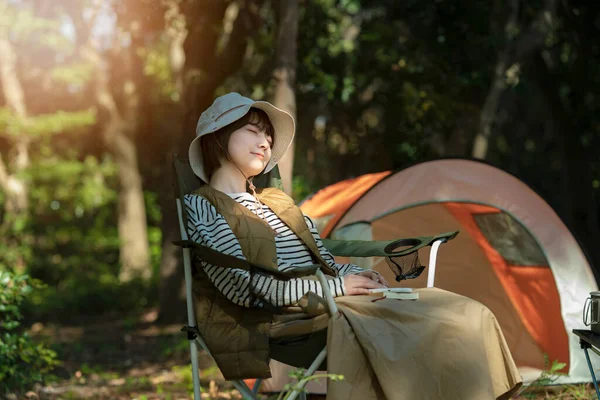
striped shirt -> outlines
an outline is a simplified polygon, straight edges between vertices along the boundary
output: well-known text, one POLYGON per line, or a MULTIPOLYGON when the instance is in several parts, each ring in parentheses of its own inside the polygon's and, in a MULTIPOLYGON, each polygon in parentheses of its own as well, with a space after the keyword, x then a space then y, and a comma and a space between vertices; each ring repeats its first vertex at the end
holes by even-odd
MULTIPOLYGON (((310 290, 320 296, 324 294, 320 282, 313 280, 298 278, 284 281, 268 276, 253 274, 252 279, 252 286, 256 295, 252 296, 250 289, 250 276, 248 271, 217 266, 201 261, 201 265, 209 278, 216 288, 235 304, 246 307, 263 306, 265 301, 274 306, 292 306, 310 290)), ((191 194, 183 197, 188 216, 187 231, 190 239, 225 254, 245 259, 240 244, 226 221, 207 200, 200 196, 191 194)), ((313 261, 309 249, 289 227, 266 205, 262 205, 262 211, 257 207, 255 197, 248 193, 229 194, 233 199, 254 213, 265 218, 268 223, 277 233, 275 240, 279 271, 288 271, 300 266, 312 265, 313 261)), ((316 242, 322 258, 337 272, 338 276, 328 281, 329 287, 334 297, 345 295, 343 275, 365 271, 354 264, 336 264, 334 258, 323 245, 315 225, 309 217, 305 216, 305 220, 316 242)))

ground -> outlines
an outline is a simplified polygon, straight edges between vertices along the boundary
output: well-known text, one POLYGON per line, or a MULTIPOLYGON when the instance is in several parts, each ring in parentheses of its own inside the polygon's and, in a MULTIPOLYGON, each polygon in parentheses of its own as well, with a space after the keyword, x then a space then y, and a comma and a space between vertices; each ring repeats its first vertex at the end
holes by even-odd
MULTIPOLYGON (((117 315, 109 315, 99 318, 79 320, 71 326, 63 326, 35 324, 31 327, 31 335, 45 341, 58 351, 62 364, 55 372, 56 380, 43 386, 38 386, 26 394, 25 398, 50 400, 57 399, 191 399, 192 387, 191 370, 189 362, 189 346, 184 333, 180 332, 181 325, 158 326, 153 321, 156 316, 155 310, 149 310, 139 318, 129 318, 117 315)), ((241 399, 240 394, 225 381, 209 356, 200 353, 202 397, 208 399, 241 399)), ((595 394, 590 386, 574 386, 545 388, 540 390, 526 390, 518 398, 551 399, 595 399, 595 394)), ((324 400, 324 396, 313 396, 311 400, 324 400)))

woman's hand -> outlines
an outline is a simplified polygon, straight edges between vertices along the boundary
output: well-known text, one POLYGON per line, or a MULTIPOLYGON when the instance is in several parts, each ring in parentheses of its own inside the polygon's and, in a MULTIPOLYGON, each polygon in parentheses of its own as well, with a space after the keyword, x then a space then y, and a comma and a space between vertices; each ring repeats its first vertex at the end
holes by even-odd
POLYGON ((375 271, 371 270, 367 270, 356 274, 357 275, 366 277, 372 279, 373 281, 381 283, 384 287, 388 287, 388 283, 383 276, 375 271))
MULTIPOLYGON (((359 274, 351 274, 343 277, 345 290, 347 295, 355 295, 370 294, 369 289, 374 289, 387 287, 380 283, 375 281, 369 277, 363 276, 359 274)), ((364 272, 360 273, 364 275, 364 272)))

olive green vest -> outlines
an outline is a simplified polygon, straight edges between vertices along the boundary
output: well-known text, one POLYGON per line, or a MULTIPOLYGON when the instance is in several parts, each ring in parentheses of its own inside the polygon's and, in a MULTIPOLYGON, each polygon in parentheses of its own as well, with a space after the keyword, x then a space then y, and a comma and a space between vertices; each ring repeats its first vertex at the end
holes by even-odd
MULTIPOLYGON (((194 276, 194 294, 196 318, 199 330, 218 366, 226 379, 267 378, 271 376, 269 368, 269 333, 274 311, 263 308, 247 308, 236 305, 230 301, 213 286, 201 267, 196 264, 194 276)), ((205 185, 194 192, 208 200, 225 219, 238 240, 245 258, 250 262, 277 269, 277 256, 274 232, 268 224, 259 217, 224 193, 205 185)), ((336 273, 321 256, 316 243, 305 221, 303 214, 291 198, 279 189, 269 188, 257 191, 257 197, 275 213, 302 241, 308 247, 316 264, 320 264, 324 273, 336 277, 336 273)))

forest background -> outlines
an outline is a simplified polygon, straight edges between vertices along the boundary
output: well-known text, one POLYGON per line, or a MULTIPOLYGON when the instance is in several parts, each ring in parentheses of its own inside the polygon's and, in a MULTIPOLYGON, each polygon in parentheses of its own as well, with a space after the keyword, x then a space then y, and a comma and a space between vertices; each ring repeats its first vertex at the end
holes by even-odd
MULTIPOLYGON (((178 238, 173 192, 172 154, 186 155, 200 113, 219 95, 231 91, 270 101, 297 117, 296 142, 280 167, 286 188, 298 202, 328 184, 365 173, 402 168, 419 161, 445 157, 464 157, 484 160, 523 179, 548 201, 579 240, 598 275, 600 262, 600 159, 598 155, 600 133, 600 3, 577 0, 498 1, 404 0, 0 0, 0 272, 5 304, 20 304, 0 321, 0 335, 33 329, 33 335, 49 326, 84 326, 110 315, 120 322, 143 318, 158 326, 185 321, 179 249, 170 243, 178 238), (15 290, 8 301, 7 287, 15 290)), ((70 353, 53 343, 58 359, 68 359, 70 353)), ((62 367, 64 376, 72 376, 82 368, 62 367)))

